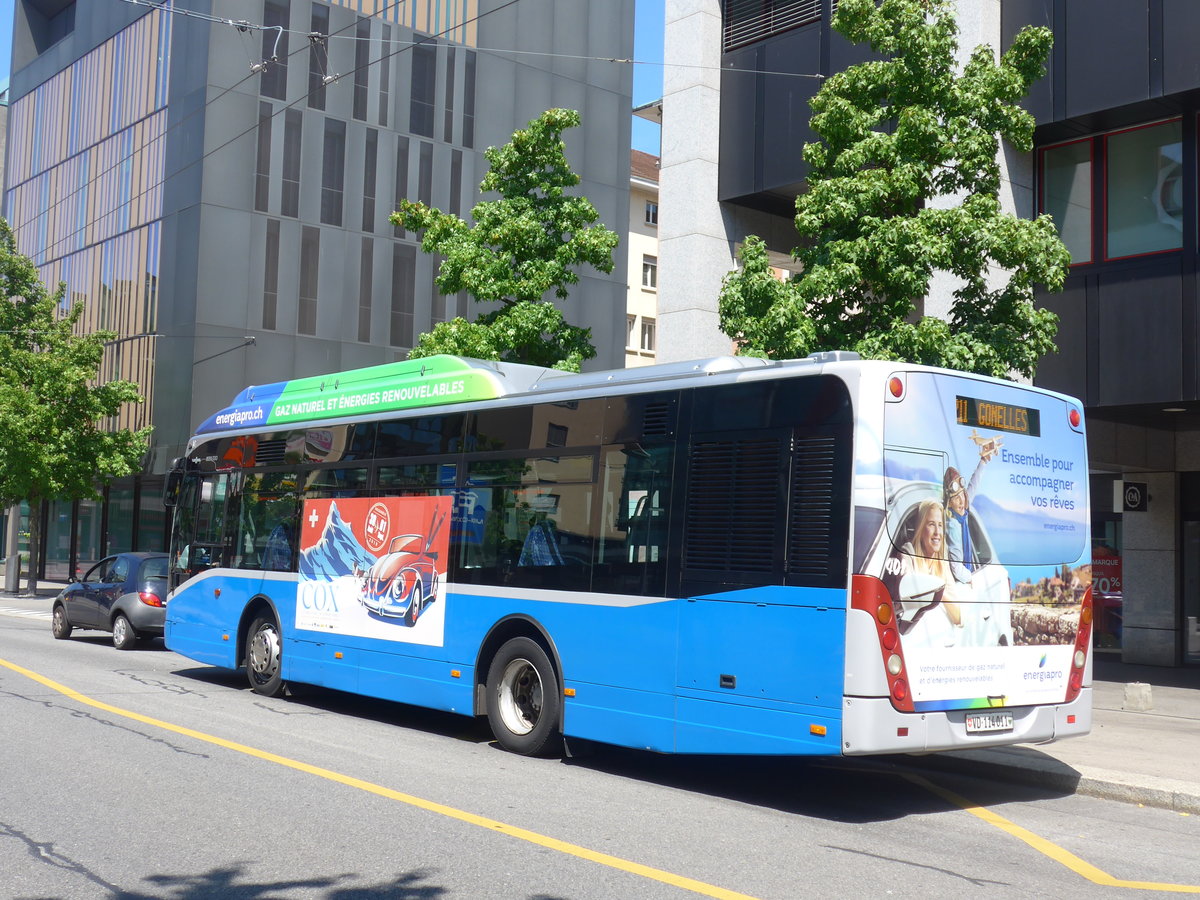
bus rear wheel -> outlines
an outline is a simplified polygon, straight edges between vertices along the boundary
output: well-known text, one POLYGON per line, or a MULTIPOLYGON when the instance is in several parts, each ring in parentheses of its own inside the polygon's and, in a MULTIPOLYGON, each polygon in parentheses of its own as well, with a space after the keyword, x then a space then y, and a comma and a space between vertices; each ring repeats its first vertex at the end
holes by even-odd
POLYGON ((525 637, 516 637, 505 643, 492 660, 487 677, 487 715, 491 729, 498 743, 506 750, 523 755, 532 756, 544 754, 552 738, 556 735, 560 712, 561 695, 556 674, 547 654, 537 642, 525 637))
POLYGON ((275 617, 269 614, 256 617, 247 633, 245 666, 250 687, 255 692, 263 696, 274 697, 280 696, 284 691, 282 672, 282 639, 275 617))

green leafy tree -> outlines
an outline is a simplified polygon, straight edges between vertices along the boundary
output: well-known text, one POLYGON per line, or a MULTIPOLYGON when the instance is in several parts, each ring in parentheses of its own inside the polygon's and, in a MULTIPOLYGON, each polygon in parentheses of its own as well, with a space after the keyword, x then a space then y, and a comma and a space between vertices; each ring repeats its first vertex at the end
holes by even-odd
POLYGON ((74 333, 84 309, 78 302, 59 315, 65 304, 65 284, 51 294, 40 281, 34 263, 17 252, 9 224, 0 219, 0 468, 0 505, 7 507, 27 500, 31 510, 29 592, 36 591, 40 539, 38 514, 42 501, 99 498, 98 488, 112 479, 138 472, 150 430, 105 429, 105 421, 118 414, 124 404, 141 402, 136 385, 123 380, 98 381, 105 342, 114 339, 112 332, 74 333))
POLYGON ((808 190, 797 199, 795 221, 801 244, 793 253, 803 270, 780 288, 766 286, 760 242, 747 241, 741 252, 744 268, 726 277, 720 300, 722 328, 742 344, 742 353, 775 358, 798 357, 820 350, 853 349, 867 358, 904 360, 1005 377, 1032 377, 1040 357, 1056 350, 1057 316, 1033 303, 1035 285, 1061 290, 1070 259, 1048 215, 1029 220, 1002 211, 999 195, 1002 178, 998 156, 1001 138, 1023 153, 1032 149, 1033 117, 1017 105, 1043 72, 1053 35, 1045 28, 1024 28, 997 63, 989 46, 977 47, 959 72, 955 60, 958 30, 950 0, 841 0, 832 25, 851 41, 868 43, 881 59, 854 65, 828 78, 812 101, 811 126, 821 140, 807 144, 802 155, 809 167, 808 190), (952 275, 956 287, 947 319, 916 315, 936 270, 952 275))
POLYGON ((514 134, 509 144, 484 151, 491 168, 480 184, 481 193, 498 193, 499 199, 481 201, 472 209, 473 226, 455 215, 404 199, 390 221, 408 230, 423 231, 422 250, 444 256, 436 281, 443 294, 468 293, 478 302, 500 304, 472 321, 460 318, 437 324, 431 332, 421 336, 410 357, 446 353, 547 366, 577 372, 583 360, 595 357, 589 329, 569 324, 548 293, 561 300, 568 296, 568 286, 578 283, 577 267, 586 263, 605 273, 611 272, 618 235, 596 221, 599 213, 587 198, 566 193, 581 181, 568 164, 561 132, 581 123, 576 110, 550 109, 514 134))

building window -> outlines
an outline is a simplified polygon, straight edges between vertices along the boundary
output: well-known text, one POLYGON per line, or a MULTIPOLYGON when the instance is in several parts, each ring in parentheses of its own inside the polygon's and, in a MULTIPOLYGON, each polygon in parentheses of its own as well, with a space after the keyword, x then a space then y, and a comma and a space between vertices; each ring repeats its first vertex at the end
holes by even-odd
POLYGON ((285 112, 281 206, 281 215, 298 218, 299 212, 301 152, 303 114, 297 109, 289 109, 285 112))
POLYGON ((463 111, 463 126, 462 145, 468 148, 473 148, 475 107, 476 63, 476 55, 475 51, 467 50, 466 55, 464 73, 463 111))
POLYGON ((369 91, 370 53, 370 19, 359 16, 356 27, 355 63, 353 97, 353 118, 365 121, 367 114, 369 91))
MULTIPOLYGON (((409 143, 409 139, 402 135, 397 138, 396 152, 395 197, 394 210, 400 210, 401 201, 408 198, 409 143)), ((399 225, 393 226, 396 239, 405 237, 405 230, 399 225)))
POLYGON ((646 225, 656 227, 658 223, 658 204, 654 201, 646 201, 645 208, 645 218, 644 220, 646 225))
MULTIPOLYGON (((722 0, 723 45, 725 52, 744 45, 757 42, 774 35, 821 20, 822 0, 722 0)), ((833 5, 836 10, 836 0, 833 5)))
POLYGON ((643 317, 641 324, 640 339, 640 350, 650 353, 655 352, 655 319, 643 317))
POLYGON ((346 124, 336 119, 326 119, 325 123, 322 174, 322 183, 320 221, 325 224, 340 226, 342 222, 344 183, 346 124))
POLYGON ((454 47, 447 47, 445 58, 445 98, 444 121, 444 135, 443 140, 447 143, 451 143, 453 138, 454 100, 456 55, 454 47))
POLYGON ((262 54, 265 65, 260 78, 260 94, 280 100, 286 100, 289 19, 290 13, 288 0, 266 0, 263 15, 262 54))
POLYGON ((270 178, 271 134, 273 110, 270 102, 260 101, 260 109, 258 123, 255 190, 255 210, 263 212, 268 211, 270 178))
POLYGON ((264 285, 262 324, 263 330, 276 330, 277 324, 278 278, 280 223, 275 219, 267 219, 265 254, 264 285))
POLYGON ((305 226, 302 230, 298 317, 297 332, 301 334, 315 335, 317 330, 317 317, 318 295, 320 232, 317 227, 305 226))
POLYGON ((1073 264, 1092 262, 1092 143, 1091 139, 1045 149, 1042 154, 1041 211, 1052 216, 1060 237, 1070 253, 1073 264))
POLYGON ((414 331, 414 301, 415 293, 416 247, 398 243, 393 245, 392 297, 390 318, 389 343, 396 347, 412 347, 414 331))
POLYGON ((362 230, 369 233, 374 231, 378 146, 378 131, 374 129, 367 129, 365 144, 362 222, 362 230))
POLYGON ((433 138, 434 130, 435 97, 436 85, 436 44, 425 42, 414 45, 412 49, 410 120, 409 130, 413 133, 433 138))
POLYGON ((462 193, 461 184, 462 180, 463 158, 463 151, 455 149, 451 151, 450 196, 449 212, 461 217, 462 193))
POLYGON ((391 44, 391 26, 384 24, 382 28, 382 42, 383 52, 380 61, 380 83, 378 117, 381 127, 387 127, 389 118, 388 111, 390 92, 390 59, 394 49, 391 44))
POLYGON ((374 240, 369 237, 363 237, 360 261, 360 274, 358 316, 358 341, 369 344, 370 340, 373 282, 373 256, 374 240))
POLYGON ((428 142, 421 142, 419 149, 418 170, 418 201, 428 206, 432 206, 433 160, 433 144, 428 142))
POLYGON ((312 3, 309 55, 309 90, 307 100, 308 107, 321 110, 326 109, 326 89, 325 78, 328 73, 328 55, 329 7, 319 3, 312 3))
POLYGON ((1109 134, 1105 139, 1106 175, 1106 257, 1111 259, 1181 249, 1183 224, 1182 123, 1177 120, 1109 134))
POLYGON ((626 348, 632 350, 637 350, 637 345, 635 338, 636 334, 637 318, 635 315, 627 315, 627 331, 626 348))
POLYGON ((655 290, 657 286, 657 256, 644 255, 642 269, 642 288, 650 290, 655 290))

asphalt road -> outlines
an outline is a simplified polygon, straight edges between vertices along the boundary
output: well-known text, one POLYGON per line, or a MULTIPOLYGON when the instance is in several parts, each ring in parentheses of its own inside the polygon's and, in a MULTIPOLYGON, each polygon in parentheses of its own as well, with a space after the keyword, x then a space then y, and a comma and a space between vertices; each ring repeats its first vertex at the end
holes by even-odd
POLYGON ((123 654, 99 633, 54 642, 46 620, 0 608, 0 897, 11 898, 491 898, 717 898, 1043 896, 1066 898, 1200 889, 1200 818, 1103 800, 976 781, 926 768, 917 773, 890 759, 864 761, 664 757, 597 746, 572 759, 525 759, 496 749, 485 728, 462 718, 310 688, 285 701, 249 693, 240 675, 196 665, 163 649, 160 641, 123 654))

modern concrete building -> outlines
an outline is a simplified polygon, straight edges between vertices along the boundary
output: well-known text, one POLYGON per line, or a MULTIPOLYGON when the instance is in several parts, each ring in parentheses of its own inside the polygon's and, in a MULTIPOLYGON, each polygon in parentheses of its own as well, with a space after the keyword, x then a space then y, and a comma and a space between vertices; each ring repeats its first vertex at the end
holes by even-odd
MULTIPOLYGON (((1031 155, 1004 149, 1004 204, 1019 215, 1052 212, 1074 261, 1065 291, 1038 300, 1061 317, 1057 354, 1042 361, 1036 383, 1081 397, 1089 415, 1095 585, 1107 593, 1100 634, 1129 661, 1165 665, 1200 664, 1200 295, 1198 289, 1197 161, 1200 79, 1192 38, 1200 29, 1200 5, 1184 0, 961 0, 957 4, 962 53, 984 43, 1004 50, 1020 28, 1030 24, 1051 27, 1055 37, 1048 77, 1036 84, 1026 104, 1039 122, 1031 155)), ((807 100, 819 89, 820 77, 865 58, 866 49, 851 45, 829 27, 835 0, 680 0, 666 5, 658 312, 660 361, 727 351, 727 339, 717 328, 716 303, 722 277, 735 265, 735 247, 748 234, 760 234, 774 251, 786 254, 794 244, 793 203, 806 175, 799 151, 809 139, 807 100)), ((948 292, 936 284, 924 312, 941 315, 948 307, 948 292)))
POLYGON ((632 149, 628 235, 625 248, 628 268, 625 357, 625 367, 649 365, 656 361, 656 341, 658 242, 658 157, 632 149))
MULTIPOLYGON (((49 284, 64 280, 71 297, 87 302, 86 326, 116 331, 103 374, 136 380, 147 402, 126 412, 121 425, 155 427, 142 477, 111 487, 105 503, 55 507, 48 512, 48 575, 62 574, 111 550, 162 547, 165 519, 158 499, 161 474, 197 424, 246 386, 404 359, 417 337, 436 322, 473 313, 469 297, 441 297, 433 283, 437 260, 421 252, 416 235, 392 227, 387 217, 406 196, 467 216, 488 165, 482 153, 551 106, 578 109, 584 125, 566 136, 569 159, 605 225, 621 232, 628 217, 631 71, 609 61, 632 56, 633 0, 425 0, 419 3, 384 0, 16 0, 4 207, 22 252, 34 258, 49 284)), ((620 367, 624 358, 626 271, 621 254, 612 274, 585 269, 565 306, 569 321, 590 327, 599 353, 591 368, 620 367)))

